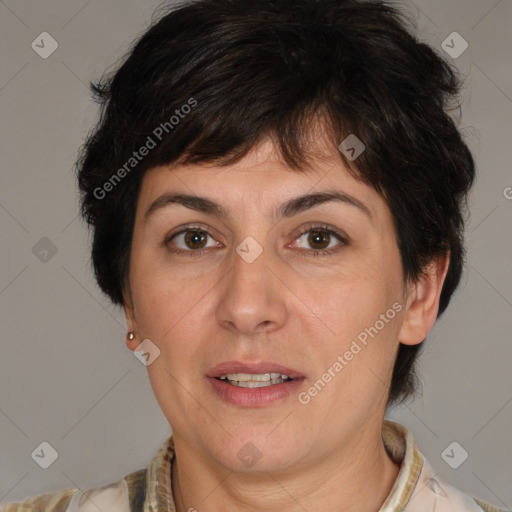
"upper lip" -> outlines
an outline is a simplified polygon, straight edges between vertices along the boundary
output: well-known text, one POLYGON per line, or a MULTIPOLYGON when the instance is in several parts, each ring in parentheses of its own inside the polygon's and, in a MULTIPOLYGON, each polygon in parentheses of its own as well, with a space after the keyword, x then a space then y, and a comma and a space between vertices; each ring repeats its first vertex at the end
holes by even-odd
POLYGON ((206 376, 217 378, 222 375, 238 373, 254 374, 275 373, 279 373, 287 376, 293 379, 300 378, 304 378, 304 375, 295 370, 274 362, 269 362, 265 361, 256 363, 245 363, 237 361, 230 361, 220 363, 208 370, 206 376))

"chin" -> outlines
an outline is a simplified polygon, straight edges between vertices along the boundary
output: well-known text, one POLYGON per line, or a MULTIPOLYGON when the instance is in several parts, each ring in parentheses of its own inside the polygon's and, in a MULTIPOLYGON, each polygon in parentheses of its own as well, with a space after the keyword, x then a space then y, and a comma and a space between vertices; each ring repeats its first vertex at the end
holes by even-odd
POLYGON ((257 473, 276 472, 284 471, 291 468, 297 464, 300 456, 295 446, 285 444, 279 439, 269 440, 269 431, 268 426, 257 433, 252 428, 250 434, 242 434, 238 433, 228 440, 227 446, 216 446, 214 457, 224 466, 231 471, 239 473, 249 473, 253 474, 257 473))

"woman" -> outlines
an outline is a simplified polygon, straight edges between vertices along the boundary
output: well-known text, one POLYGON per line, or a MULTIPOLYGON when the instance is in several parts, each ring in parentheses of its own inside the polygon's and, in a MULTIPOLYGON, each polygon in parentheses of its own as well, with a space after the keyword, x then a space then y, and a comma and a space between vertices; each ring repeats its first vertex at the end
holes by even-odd
POLYGON ((420 347, 459 283, 463 261, 463 205, 474 178, 474 161, 448 113, 460 85, 451 69, 434 51, 409 34, 399 12, 377 1, 337 0, 198 0, 171 11, 143 35, 120 68, 94 88, 103 108, 100 123, 85 145, 78 167, 83 214, 93 230, 92 258, 99 287, 127 314, 127 344, 147 367, 153 391, 173 431, 149 466, 107 486, 82 493, 72 488, 6 506, 6 511, 232 511, 488 511, 499 510, 442 482, 417 448, 408 429, 384 418, 387 407, 415 394, 414 363, 420 347))

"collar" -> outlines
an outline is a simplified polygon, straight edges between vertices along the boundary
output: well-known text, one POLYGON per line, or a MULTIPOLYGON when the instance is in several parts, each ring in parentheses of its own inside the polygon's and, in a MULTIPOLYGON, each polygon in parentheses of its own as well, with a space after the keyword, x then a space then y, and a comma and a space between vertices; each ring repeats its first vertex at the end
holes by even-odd
POLYGON ((411 498, 421 473, 425 461, 423 455, 418 451, 411 432, 405 427, 395 422, 384 420, 382 431, 382 437, 386 450, 394 462, 401 465, 397 478, 387 498, 378 512, 398 512, 403 510, 411 498))
MULTIPOLYGON (((397 512, 402 511, 410 499, 418 481, 424 462, 423 455, 418 451, 410 431, 402 425, 389 420, 384 420, 382 430, 382 437, 386 450, 394 462, 401 465, 399 473, 391 491, 379 512, 397 512)), ((173 435, 171 435, 162 445, 148 467, 146 475, 146 497, 143 508, 143 512, 176 512, 171 485, 171 467, 175 456, 173 435)))

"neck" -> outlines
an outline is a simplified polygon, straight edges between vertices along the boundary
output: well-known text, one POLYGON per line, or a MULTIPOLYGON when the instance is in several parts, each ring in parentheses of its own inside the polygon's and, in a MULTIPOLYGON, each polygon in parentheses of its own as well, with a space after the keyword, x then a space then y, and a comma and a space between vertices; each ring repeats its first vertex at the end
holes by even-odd
POLYGON ((236 512, 261 512, 271 510, 279 510, 283 512, 302 512, 306 510, 334 510, 342 506, 343 512, 376 512, 386 499, 398 475, 399 467, 388 457, 380 436, 363 450, 360 443, 349 450, 344 447, 315 465, 303 464, 303 469, 285 475, 277 473, 241 474, 227 470, 221 475, 212 468, 208 468, 204 461, 194 461, 193 451, 175 439, 176 458, 172 467, 171 477, 173 494, 177 512, 199 511, 204 512, 216 512, 227 509, 236 512))

